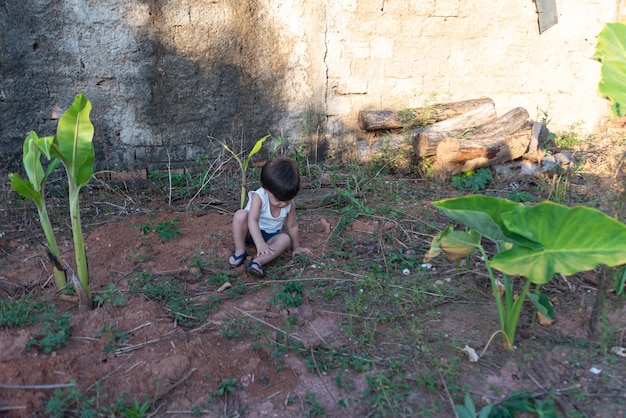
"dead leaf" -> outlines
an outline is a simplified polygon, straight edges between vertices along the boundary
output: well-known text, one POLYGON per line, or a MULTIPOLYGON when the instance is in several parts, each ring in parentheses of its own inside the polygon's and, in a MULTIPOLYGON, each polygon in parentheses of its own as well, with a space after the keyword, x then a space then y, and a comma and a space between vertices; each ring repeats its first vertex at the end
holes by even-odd
POLYGON ((495 281, 499 296, 502 298, 505 292, 505 287, 503 283, 498 279, 495 279, 495 281))
POLYGON ((468 356, 469 361, 472 362, 478 362, 479 358, 479 357, 473 348, 472 348, 467 345, 465 345, 465 346, 461 351, 465 352, 468 356))
POLYGON ((539 323, 544 326, 551 326, 554 320, 549 318, 545 316, 540 312, 537 311, 537 315, 539 320, 539 323))
POLYGON ((611 348, 611 352, 621 357, 622 357, 626 358, 626 348, 624 347, 617 347, 617 346, 611 348))
POLYGON ((226 282, 216 290, 218 291, 216 292, 222 292, 229 288, 230 288, 233 286, 229 283, 231 282, 226 282))
POLYGON ((330 234, 331 230, 331 226, 330 225, 325 218, 322 218, 320 222, 324 227, 324 233, 326 234, 330 234))

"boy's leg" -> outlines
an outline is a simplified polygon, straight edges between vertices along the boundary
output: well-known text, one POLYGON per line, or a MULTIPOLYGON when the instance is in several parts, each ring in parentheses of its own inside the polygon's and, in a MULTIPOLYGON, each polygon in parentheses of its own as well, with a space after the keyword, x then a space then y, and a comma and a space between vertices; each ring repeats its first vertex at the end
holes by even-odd
POLYGON ((287 249, 291 244, 291 239, 287 233, 281 233, 271 238, 268 242, 269 246, 274 250, 273 254, 266 255, 260 256, 254 259, 254 261, 262 266, 271 261, 275 259, 287 249))
MULTIPOLYGON (((248 231, 247 221, 248 219, 248 212, 240 208, 234 215, 232 224, 234 244, 235 245, 234 254, 239 255, 246 253, 245 241, 248 231)), ((228 259, 230 264, 235 264, 239 261, 232 256, 228 259)))

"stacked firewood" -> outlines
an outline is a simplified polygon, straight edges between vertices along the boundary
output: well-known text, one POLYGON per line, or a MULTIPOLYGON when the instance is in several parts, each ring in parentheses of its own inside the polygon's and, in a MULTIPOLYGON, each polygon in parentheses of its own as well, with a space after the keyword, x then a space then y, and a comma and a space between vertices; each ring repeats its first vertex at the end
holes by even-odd
POLYGON ((494 166, 522 159, 531 163, 539 163, 545 154, 537 147, 549 137, 549 130, 541 123, 532 121, 526 109, 519 107, 513 109, 498 118, 494 102, 490 97, 471 100, 439 104, 428 107, 398 111, 388 110, 363 110, 359 112, 358 119, 360 129, 374 133, 370 139, 357 141, 356 150, 358 160, 364 162, 370 160, 378 152, 389 147, 403 148, 412 151, 417 158, 434 157, 435 172, 442 178, 483 167, 494 166))

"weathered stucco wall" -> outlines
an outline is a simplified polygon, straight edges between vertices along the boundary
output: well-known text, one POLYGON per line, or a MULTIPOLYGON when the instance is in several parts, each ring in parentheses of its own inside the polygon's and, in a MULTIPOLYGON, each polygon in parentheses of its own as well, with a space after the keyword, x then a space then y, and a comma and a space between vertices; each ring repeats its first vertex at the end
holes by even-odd
POLYGON ((19 168, 23 140, 30 129, 43 136, 55 133, 55 115, 70 106, 77 92, 84 92, 91 101, 98 169, 162 169, 167 166, 192 168, 199 158, 210 156, 221 148, 209 136, 228 142, 237 149, 249 149, 255 140, 268 133, 283 138, 285 148, 305 143, 311 156, 347 158, 355 141, 366 134, 357 130, 357 112, 362 109, 415 107, 435 101, 453 101, 487 96, 493 98, 500 114, 521 105, 538 119, 547 111, 554 131, 579 123, 583 130, 592 131, 602 116, 608 115, 608 103, 596 94, 600 65, 591 59, 602 24, 616 20, 622 15, 621 0, 557 0, 559 24, 539 35, 535 3, 531 0, 261 0, 0 0, 0 143, 4 169, 13 170, 19 168))

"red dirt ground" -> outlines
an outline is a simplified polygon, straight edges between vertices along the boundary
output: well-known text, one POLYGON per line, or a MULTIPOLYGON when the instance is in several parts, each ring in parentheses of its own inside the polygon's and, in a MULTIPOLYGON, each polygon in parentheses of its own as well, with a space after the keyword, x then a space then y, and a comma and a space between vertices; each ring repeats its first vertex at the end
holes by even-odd
MULTIPOLYGON (((26 226, 0 238, 0 298, 11 298, 30 291, 55 302, 59 311, 71 313, 71 338, 68 344, 48 354, 24 347, 38 327, 0 329, 0 416, 13 418, 44 416, 45 405, 54 392, 49 385, 75 383, 75 391, 106 396, 101 403, 111 405, 124 391, 132 394, 127 400, 143 400, 144 393, 150 395, 155 405, 148 416, 191 416, 192 410, 201 416, 291 417, 311 415, 311 393, 327 417, 355 417, 372 415, 372 406, 359 402, 347 408, 338 406, 338 399, 359 396, 366 388, 365 375, 345 370, 342 378, 351 384, 351 396, 338 386, 333 377, 307 367, 304 357, 291 351, 276 358, 267 346, 248 335, 238 339, 223 337, 223 324, 243 318, 270 332, 267 338, 280 341, 287 316, 298 317, 290 333, 312 354, 317 347, 348 348, 353 344, 339 328, 343 317, 310 296, 302 305, 289 311, 277 309, 271 301, 275 283, 294 277, 318 277, 315 264, 305 265, 285 255, 267 269, 268 276, 262 281, 247 275, 242 268, 231 271, 224 267, 232 249, 231 215, 212 209, 204 212, 160 211, 149 214, 130 207, 97 202, 94 196, 85 225, 91 287, 95 296, 103 295, 111 284, 125 293, 125 306, 105 305, 80 313, 76 300, 56 293, 43 249, 40 226, 18 209, 15 216, 26 226), (128 282, 142 272, 171 277, 186 284, 188 292, 199 303, 217 295, 223 302, 206 321, 191 329, 177 325, 164 304, 131 295, 128 282), (220 274, 243 280, 248 290, 240 297, 230 298, 207 279, 220 274), (172 221, 178 216, 181 235, 166 241, 153 232, 144 235, 140 226, 172 221), (113 329, 130 333, 130 340, 119 344, 115 352, 105 352, 113 329), (238 379, 234 392, 226 396, 214 395, 223 379, 238 379), (200 267, 193 260, 202 260, 200 267)), ((614 365, 605 355, 598 364, 577 363, 588 348, 577 348, 571 343, 587 337, 589 306, 596 288, 582 285, 580 280, 570 279, 576 290, 568 290, 568 282, 558 282, 550 290, 559 317, 552 327, 544 329, 524 317, 519 329, 519 342, 545 339, 544 352, 503 353, 492 345, 484 362, 458 364, 458 382, 485 396, 475 400, 483 404, 518 389, 542 392, 562 388, 557 397, 559 407, 572 411, 581 407, 574 393, 586 394, 591 401, 584 405, 592 416, 622 416, 624 409, 612 393, 623 389, 623 360, 614 365), (595 365, 604 369, 606 374, 597 377, 587 371, 595 365), (567 345, 559 345, 558 338, 569 339, 567 345), (605 376, 616 376, 614 381, 604 382, 605 376)), ((459 342, 471 340, 479 353, 498 325, 487 286, 482 300, 443 304, 433 315, 416 305, 415 315, 423 315, 425 345, 431 336, 436 343, 422 349, 444 365, 449 357, 459 356, 459 342), (435 353, 442 338, 449 338, 445 353, 435 353)), ((300 226, 303 244, 312 250, 311 260, 333 263, 326 255, 329 234, 337 219, 323 219, 323 210, 300 210, 300 226)), ((434 411, 431 416, 447 417, 453 414, 446 388, 438 384, 436 392, 410 400, 434 411)), ((355 221, 350 229, 356 243, 367 242, 367 235, 387 227, 369 218, 355 221)), ((58 237, 63 258, 74 261, 70 235, 58 237)), ((624 331, 623 309, 610 319, 613 328, 624 331)), ((446 286, 446 272, 432 273, 432 282, 446 286)), ((380 326, 380 335, 394 333, 393 324, 380 326)), ((373 351, 385 357, 387 344, 384 340, 373 351)), ((415 359, 415 372, 433 366, 415 359)), ((470 277, 465 284, 475 286, 478 280, 470 277)), ((423 211, 428 202, 422 202, 416 210, 423 211)), ((377 373, 375 365, 366 375, 377 373)))
MULTIPOLYGON (((271 353, 249 348, 255 341, 223 339, 220 325, 225 318, 255 317, 260 323, 283 325, 285 315, 298 315, 298 325, 293 335, 302 339, 306 348, 315 348, 321 344, 344 345, 335 314, 316 310, 315 306, 307 302, 290 312, 279 312, 269 302, 271 295, 267 286, 238 299, 226 298, 214 288, 199 289, 198 301, 211 292, 225 298, 219 310, 213 314, 208 322, 192 330, 178 327, 160 304, 139 297, 126 300, 127 305, 122 307, 107 305, 78 314, 75 299, 58 303, 59 310, 72 312, 70 344, 48 354, 24 348, 34 329, 5 329, 0 332, 0 384, 16 386, 40 386, 76 382, 76 390, 84 393, 98 383, 109 400, 122 392, 131 392, 136 399, 144 392, 158 396, 159 414, 188 413, 192 407, 201 405, 224 379, 237 378, 237 390, 221 405, 208 405, 205 416, 225 415, 245 408, 247 416, 290 417, 301 414, 305 394, 315 392, 317 401, 331 417, 341 394, 329 376, 308 372, 301 357, 290 355, 277 359, 270 358, 271 353), (132 330, 130 342, 117 353, 105 354, 106 337, 95 337, 107 324, 122 331, 132 330)), ((127 280, 136 270, 171 276, 184 280, 198 274, 197 267, 190 266, 190 255, 226 262, 231 250, 231 215, 211 213, 200 216, 182 213, 164 212, 153 215, 137 215, 97 227, 87 234, 85 240, 89 261, 90 281, 94 295, 102 294, 112 282, 118 289, 127 290, 127 280), (138 225, 171 221, 176 216, 181 216, 178 228, 182 235, 169 241, 161 240, 155 233, 143 234, 138 225)), ((4 252, 9 252, 0 270, 4 293, 11 293, 11 284, 49 293, 55 291, 41 246, 3 239, 4 252)), ((29 389, 0 389, 0 403, 7 417, 35 416, 43 411, 43 404, 52 393, 49 388, 29 389)), ((306 219, 300 222, 305 244, 315 253, 322 251, 328 235, 318 220, 306 219)), ((268 266, 268 281, 285 278, 290 275, 290 269, 304 268, 285 261, 288 267, 272 272, 272 265, 268 266)), ((59 243, 64 258, 72 260, 72 247, 66 236, 59 243)), ((262 283, 240 269, 235 269, 249 286, 258 286, 262 283)), ((203 276, 220 271, 220 267, 200 272, 203 276)))

